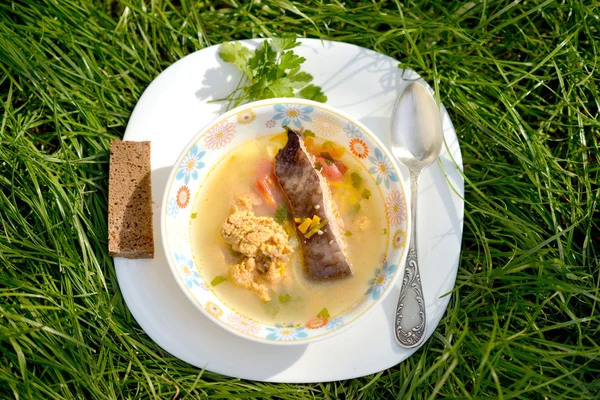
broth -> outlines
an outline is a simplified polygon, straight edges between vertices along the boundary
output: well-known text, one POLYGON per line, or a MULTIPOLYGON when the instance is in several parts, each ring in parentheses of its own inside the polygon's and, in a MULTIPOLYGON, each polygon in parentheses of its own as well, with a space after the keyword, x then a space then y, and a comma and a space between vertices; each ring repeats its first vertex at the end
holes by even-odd
MULTIPOLYGON (((330 182, 333 199, 338 206, 344 225, 344 238, 347 243, 347 256, 352 265, 353 276, 332 281, 313 281, 306 277, 302 263, 302 250, 299 246, 294 227, 290 231, 290 242, 295 250, 286 266, 283 278, 271 284, 271 302, 262 301, 256 293, 233 284, 229 278, 230 269, 242 260, 241 256, 232 250, 220 234, 223 223, 230 215, 239 197, 254 192, 254 181, 257 167, 263 159, 273 160, 277 151, 285 145, 285 138, 281 135, 262 137, 240 145, 214 167, 204 182, 194 202, 192 212, 197 216, 189 221, 193 256, 205 281, 217 283, 213 288, 216 295, 231 308, 241 314, 266 324, 281 323, 300 324, 316 317, 325 308, 331 318, 352 306, 369 287, 369 280, 373 278, 375 269, 379 267, 386 250, 386 233, 388 229, 383 196, 371 175, 348 151, 339 158, 348 168, 341 182, 330 182), (360 191, 353 188, 357 174, 361 177, 360 191), (360 196, 370 191, 370 196, 360 196)), ((276 212, 275 208, 264 203, 252 209, 257 216, 273 217, 276 212)), ((295 226, 291 218, 288 226, 295 226)))

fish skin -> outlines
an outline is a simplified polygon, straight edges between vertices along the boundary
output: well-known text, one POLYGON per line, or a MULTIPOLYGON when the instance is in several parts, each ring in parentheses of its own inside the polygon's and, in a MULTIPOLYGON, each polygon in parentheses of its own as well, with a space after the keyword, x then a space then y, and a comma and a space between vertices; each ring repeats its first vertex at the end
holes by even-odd
POLYGON ((341 234, 340 220, 334 214, 332 201, 327 183, 319 171, 314 168, 313 158, 307 151, 299 134, 287 128, 288 141, 285 147, 277 154, 275 164, 275 174, 290 204, 294 218, 311 218, 316 214, 322 219, 327 219, 328 223, 323 229, 323 235, 315 234, 309 238, 299 235, 302 246, 305 263, 305 271, 310 278, 317 280, 328 280, 352 276, 352 267, 345 254, 345 243, 341 234))

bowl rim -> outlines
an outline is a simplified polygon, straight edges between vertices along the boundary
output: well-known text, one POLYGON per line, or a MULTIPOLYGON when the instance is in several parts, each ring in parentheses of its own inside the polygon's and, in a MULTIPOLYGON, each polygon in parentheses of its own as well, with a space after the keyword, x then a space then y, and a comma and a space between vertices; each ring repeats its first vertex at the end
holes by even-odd
MULTIPOLYGON (((289 97, 291 98, 274 98, 255 101, 243 104, 217 116, 196 132, 179 154, 172 166, 163 191, 159 216, 160 220, 160 235, 169 269, 180 289, 188 299, 207 319, 231 333, 239 337, 259 343, 280 346, 293 346, 306 345, 333 337, 354 327, 359 323, 364 321, 369 314, 375 309, 377 305, 384 301, 400 279, 404 279, 405 267, 409 245, 408 240, 411 236, 413 227, 410 209, 410 201, 406 198, 411 195, 407 190, 398 162, 381 140, 365 125, 357 119, 348 114, 328 104, 306 99, 289 97), (272 104, 299 104, 305 106, 314 106, 336 114, 354 124, 370 137, 391 163, 398 175, 398 183, 402 189, 407 206, 406 219, 406 243, 400 256, 396 259, 399 272, 377 299, 358 316, 339 328, 318 336, 300 339, 284 340, 268 340, 241 332, 234 329, 219 319, 215 318, 200 305, 198 301, 186 287, 176 270, 177 269, 168 254, 168 245, 166 231, 166 214, 170 184, 175 178, 177 171, 176 166, 180 165, 184 158, 191 149, 206 132, 211 127, 218 121, 223 121, 244 110, 255 107, 265 106, 272 104)), ((265 326, 266 324, 252 319, 253 321, 265 326)), ((204 176, 211 172, 207 171, 204 176)))

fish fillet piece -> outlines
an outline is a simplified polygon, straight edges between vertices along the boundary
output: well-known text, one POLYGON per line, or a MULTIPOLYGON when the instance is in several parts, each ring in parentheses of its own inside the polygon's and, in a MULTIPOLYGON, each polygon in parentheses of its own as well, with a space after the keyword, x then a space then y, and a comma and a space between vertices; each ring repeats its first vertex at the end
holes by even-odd
POLYGON ((352 275, 351 265, 345 254, 345 245, 341 233, 341 221, 337 213, 326 181, 319 171, 315 170, 313 162, 314 157, 308 153, 299 134, 288 128, 287 134, 288 138, 287 145, 276 155, 275 173, 284 192, 289 201, 294 218, 311 218, 316 214, 321 218, 329 221, 320 234, 315 234, 309 238, 299 235, 303 250, 306 273, 310 278, 322 280, 340 278, 352 275))

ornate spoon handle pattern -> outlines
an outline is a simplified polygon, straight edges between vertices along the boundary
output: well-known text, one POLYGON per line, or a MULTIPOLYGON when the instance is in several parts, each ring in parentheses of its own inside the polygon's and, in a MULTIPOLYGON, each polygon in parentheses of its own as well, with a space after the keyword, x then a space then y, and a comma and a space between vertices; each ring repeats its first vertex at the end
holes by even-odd
POLYGON ((425 337, 426 319, 426 311, 418 264, 417 245, 416 241, 417 229, 417 206, 418 184, 420 172, 413 170, 410 175, 411 185, 411 214, 413 227, 410 240, 402 286, 396 310, 394 327, 394 331, 397 342, 404 347, 411 348, 419 346, 423 341, 425 337), (406 328, 407 325, 411 327, 406 328))
POLYGON ((396 339, 400 345, 409 348, 415 347, 421 344, 425 336, 426 318, 425 306, 421 284, 416 249, 412 246, 409 250, 408 255, 401 293, 397 304, 394 329, 396 339), (404 329, 402 325, 404 316, 418 316, 419 322, 410 329, 404 329), (415 300, 407 304, 405 303, 407 296, 412 296, 415 300))

